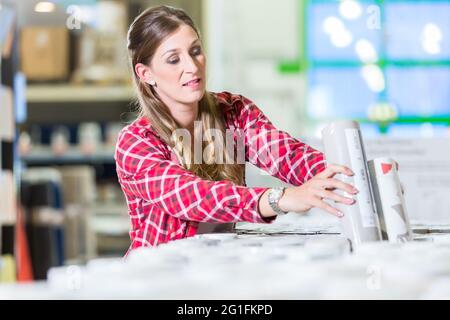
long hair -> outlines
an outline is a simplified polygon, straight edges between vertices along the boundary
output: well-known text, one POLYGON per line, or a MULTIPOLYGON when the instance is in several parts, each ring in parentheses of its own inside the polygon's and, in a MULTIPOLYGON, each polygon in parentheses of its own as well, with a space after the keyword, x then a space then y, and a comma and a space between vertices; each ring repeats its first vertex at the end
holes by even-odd
POLYGON ((146 117, 159 135, 175 152, 183 167, 200 177, 209 180, 228 180, 237 185, 243 185, 245 165, 237 163, 235 155, 229 153, 230 149, 224 146, 224 139, 218 139, 209 133, 216 131, 221 133, 222 138, 226 136, 224 117, 214 97, 210 92, 206 91, 199 103, 199 108, 196 121, 200 121, 202 126, 195 126, 194 137, 202 140, 203 161, 194 161, 191 150, 190 143, 182 142, 174 133, 181 129, 171 114, 167 106, 159 98, 153 87, 140 79, 134 70, 134 66, 139 63, 148 65, 161 42, 183 25, 188 25, 195 31, 200 39, 200 34, 193 21, 183 10, 167 6, 157 6, 146 10, 135 18, 128 31, 128 49, 134 84, 137 92, 140 117, 146 117), (204 140, 200 135, 205 132, 204 140), (222 161, 217 161, 219 157, 222 161))

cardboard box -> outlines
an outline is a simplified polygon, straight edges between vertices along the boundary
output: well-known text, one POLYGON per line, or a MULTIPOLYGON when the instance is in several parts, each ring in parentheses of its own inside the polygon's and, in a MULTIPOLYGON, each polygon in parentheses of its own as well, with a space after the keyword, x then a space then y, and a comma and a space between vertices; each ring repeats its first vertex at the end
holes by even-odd
POLYGON ((68 30, 64 27, 24 27, 21 34, 21 67, 28 80, 63 80, 68 77, 69 69, 69 35, 68 30))
POLYGON ((126 58, 126 33, 119 33, 107 32, 85 28, 81 33, 79 38, 76 69, 73 76, 72 81, 76 83, 85 82, 95 82, 100 84, 117 83, 128 83, 130 78, 128 66, 126 58))

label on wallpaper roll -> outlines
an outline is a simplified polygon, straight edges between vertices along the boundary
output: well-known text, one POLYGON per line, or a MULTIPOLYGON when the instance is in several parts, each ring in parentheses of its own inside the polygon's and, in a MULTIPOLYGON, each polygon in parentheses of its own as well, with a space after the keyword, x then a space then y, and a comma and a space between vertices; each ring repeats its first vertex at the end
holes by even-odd
POLYGON ((350 155, 351 167, 354 173, 353 177, 355 186, 359 191, 356 199, 360 208, 362 226, 366 227, 376 227, 377 225, 375 218, 375 215, 372 204, 372 200, 370 192, 370 187, 369 180, 365 164, 364 152, 360 143, 361 142, 358 129, 349 128, 345 130, 345 134, 349 152, 350 155))
POLYGON ((368 162, 369 168, 369 172, 374 189, 374 194, 378 210, 378 215, 380 216, 383 239, 388 240, 392 243, 410 241, 412 238, 411 229, 403 195, 402 187, 398 175, 397 164, 393 159, 385 157, 380 157, 372 160, 368 162))

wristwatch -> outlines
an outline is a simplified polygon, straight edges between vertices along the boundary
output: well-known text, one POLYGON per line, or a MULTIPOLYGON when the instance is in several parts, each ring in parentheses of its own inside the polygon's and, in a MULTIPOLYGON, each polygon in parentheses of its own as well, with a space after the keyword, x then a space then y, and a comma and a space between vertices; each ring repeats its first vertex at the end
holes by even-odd
POLYGON ((268 196, 268 199, 270 207, 279 215, 283 215, 289 213, 282 210, 281 209, 278 204, 279 201, 283 195, 286 188, 284 187, 278 187, 270 189, 268 196))

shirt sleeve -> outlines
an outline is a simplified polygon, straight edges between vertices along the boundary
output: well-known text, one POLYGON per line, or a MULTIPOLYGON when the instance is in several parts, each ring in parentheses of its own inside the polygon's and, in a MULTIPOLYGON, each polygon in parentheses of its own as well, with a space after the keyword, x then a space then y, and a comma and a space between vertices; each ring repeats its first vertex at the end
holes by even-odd
POLYGON ((301 185, 308 180, 325 169, 325 162, 323 153, 300 141, 292 137, 286 132, 277 129, 257 106, 250 100, 241 96, 240 102, 238 108, 238 127, 242 128, 246 146, 245 157, 247 161, 262 169, 272 176, 276 177, 285 182, 297 186, 301 185))
POLYGON ((267 223, 272 222, 274 218, 263 218, 258 211, 258 202, 261 195, 265 192, 267 188, 251 188, 235 185, 229 181, 214 181, 202 179, 173 161, 169 159, 159 138, 150 133, 145 138, 140 135, 125 129, 120 135, 116 148, 115 156, 119 181, 124 192, 131 195, 145 200, 157 206, 165 212, 175 217, 183 220, 214 223, 240 222, 267 223))

